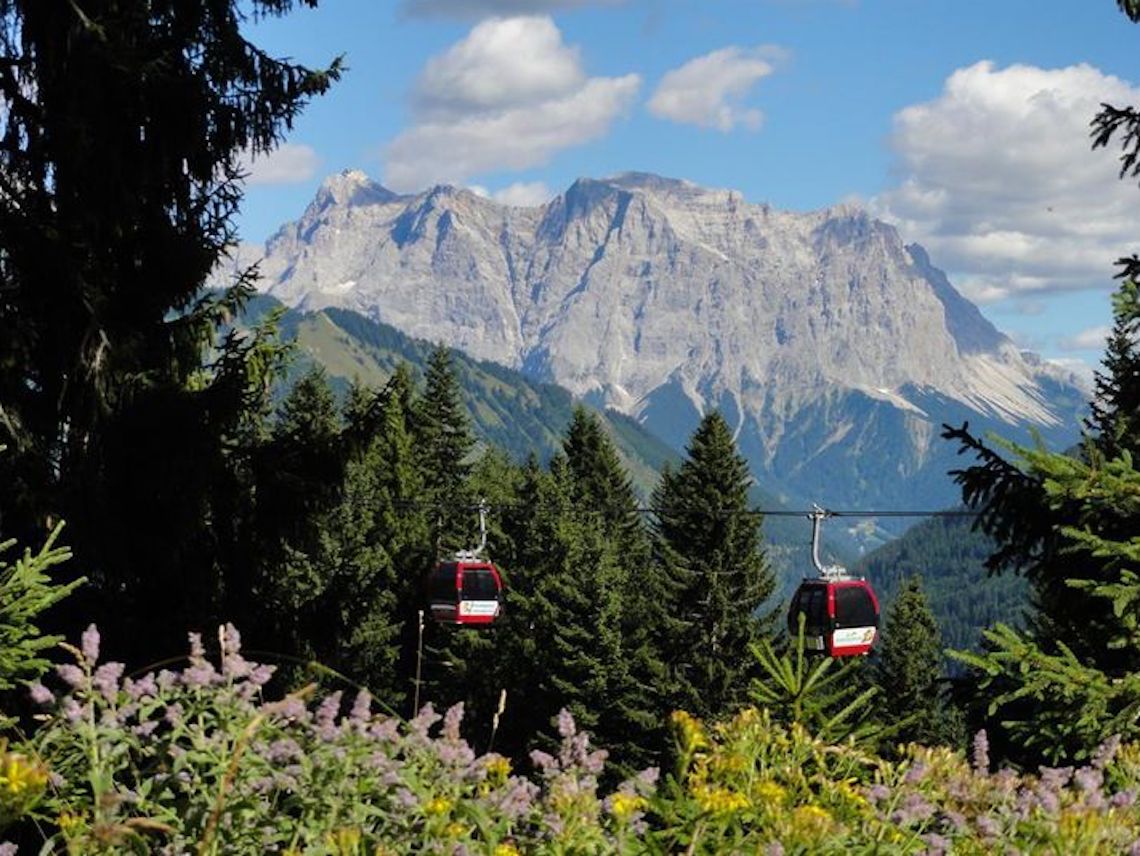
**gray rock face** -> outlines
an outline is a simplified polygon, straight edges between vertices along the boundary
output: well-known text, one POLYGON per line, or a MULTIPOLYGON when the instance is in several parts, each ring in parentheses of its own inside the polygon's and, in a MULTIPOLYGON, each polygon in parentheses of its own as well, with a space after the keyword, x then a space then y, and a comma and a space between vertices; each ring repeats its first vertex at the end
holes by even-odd
POLYGON ((950 415, 968 417, 1012 434, 1029 425, 1059 439, 1075 436, 1076 379, 1022 353, 957 292, 919 246, 905 246, 894 228, 847 204, 809 213, 783 212, 743 201, 741 194, 635 172, 604 180, 581 179, 542 208, 507 207, 459 188, 437 187, 418 195, 394 195, 356 171, 329 178, 299 221, 286 225, 266 243, 263 288, 287 304, 313 310, 330 305, 353 309, 419 337, 445 342, 479 358, 497 361, 639 418, 663 438, 682 445, 702 412, 717 406, 729 417, 758 476, 772 475, 793 496, 813 495, 825 502, 953 499, 937 428, 950 415), (847 460, 850 479, 835 467, 847 460))

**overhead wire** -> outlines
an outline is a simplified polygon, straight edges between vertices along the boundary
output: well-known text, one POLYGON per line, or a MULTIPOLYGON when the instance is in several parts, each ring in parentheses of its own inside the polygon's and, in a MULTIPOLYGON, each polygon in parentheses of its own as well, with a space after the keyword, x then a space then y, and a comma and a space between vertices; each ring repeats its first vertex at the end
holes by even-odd
MULTIPOLYGON (((768 517, 810 517, 815 509, 759 508, 700 508, 641 505, 628 509, 573 503, 579 510, 603 512, 628 510, 638 514, 702 516, 713 518, 736 516, 757 515, 768 517)), ((941 518, 976 517, 980 512, 963 509, 923 510, 903 509, 862 510, 858 509, 838 509, 834 510, 823 508, 826 517, 871 518, 941 518)), ((399 500, 392 504, 400 508, 446 511, 478 511, 481 503, 459 502, 445 502, 422 500, 399 500)), ((533 507, 531 503, 515 501, 511 502, 487 502, 482 505, 489 511, 503 511, 523 509, 533 507)))

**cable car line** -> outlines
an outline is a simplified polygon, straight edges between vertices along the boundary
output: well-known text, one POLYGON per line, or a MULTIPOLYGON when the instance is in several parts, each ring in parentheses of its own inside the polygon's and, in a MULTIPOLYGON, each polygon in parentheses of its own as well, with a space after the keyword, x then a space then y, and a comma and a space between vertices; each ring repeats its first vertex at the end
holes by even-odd
MULTIPOLYGON (((577 510, 605 512, 626 512, 654 515, 674 515, 716 517, 746 516, 783 517, 812 517, 814 509, 799 510, 782 508, 778 509, 751 508, 747 509, 727 508, 723 509, 709 508, 698 509, 686 507, 636 506, 628 509, 575 503, 577 510)), ((940 518, 977 517, 979 512, 967 510, 873 510, 843 509, 835 510, 823 509, 826 517, 873 518, 940 518)), ((481 505, 489 511, 515 510, 533 508, 533 503, 515 502, 483 503, 446 503, 416 500, 399 500, 391 503, 398 508, 411 509, 460 511, 478 511, 481 505)))

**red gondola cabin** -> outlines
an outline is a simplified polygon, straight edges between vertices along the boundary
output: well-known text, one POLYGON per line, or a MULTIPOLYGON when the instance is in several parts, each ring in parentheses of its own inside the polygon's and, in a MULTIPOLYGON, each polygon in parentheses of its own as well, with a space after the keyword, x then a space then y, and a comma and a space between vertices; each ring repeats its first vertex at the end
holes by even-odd
POLYGON ((799 614, 805 617, 804 629, 805 649, 821 651, 832 657, 867 655, 878 636, 879 604, 871 586, 865 580, 850 578, 829 579, 816 578, 804 580, 794 595, 788 615, 789 631, 794 639, 798 632, 799 614))
POLYGON ((465 626, 491 625, 501 613, 502 582, 496 567, 489 562, 476 559, 458 559, 439 563, 432 572, 428 580, 428 592, 431 616, 436 622, 465 626))

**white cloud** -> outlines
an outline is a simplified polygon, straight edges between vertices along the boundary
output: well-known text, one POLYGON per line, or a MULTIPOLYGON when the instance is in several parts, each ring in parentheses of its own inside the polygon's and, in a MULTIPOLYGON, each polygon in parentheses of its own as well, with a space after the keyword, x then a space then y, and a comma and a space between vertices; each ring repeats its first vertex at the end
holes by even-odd
POLYGON ((1066 351, 1091 350, 1101 351, 1105 348, 1107 339, 1111 332, 1110 326, 1099 326, 1086 329, 1072 336, 1061 339, 1058 346, 1066 351))
POLYGON ((397 136, 386 148, 385 184, 399 190, 417 190, 430 183, 447 182, 462 184, 479 173, 505 169, 520 170, 543 164, 558 151, 602 137, 632 103, 641 83, 636 73, 616 78, 587 78, 575 49, 563 45, 560 32, 548 17, 490 19, 477 25, 461 42, 429 61, 416 86, 412 104, 417 123, 397 136))
POLYGON ((440 55, 429 60, 417 83, 413 106, 417 115, 426 118, 438 117, 445 120, 455 115, 521 107, 565 96, 581 88, 587 80, 576 49, 563 44, 560 32, 552 20, 545 17, 517 17, 483 22, 473 28, 467 37, 440 55))
POLYGON ((785 54, 781 49, 770 46, 747 48, 730 46, 693 59, 665 74, 647 105, 651 113, 657 117, 727 132, 739 125, 752 129, 760 128, 764 116, 760 110, 743 106, 739 103, 757 82, 774 71, 773 63, 785 54))
POLYGON ((617 5, 625 0, 404 0, 401 7, 406 14, 418 17, 448 17, 469 20, 492 16, 498 16, 528 14, 538 14, 592 5, 617 5))
POLYGON ((316 175, 320 162, 320 158, 312 147, 302 144, 284 143, 270 153, 253 157, 247 152, 241 157, 240 164, 247 173, 246 184, 250 186, 291 184, 307 181, 316 175))
POLYGON ((1089 124, 1102 102, 1130 104, 1140 102, 1140 89, 1085 64, 1052 70, 1022 65, 999 69, 990 61, 954 71, 938 99, 904 109, 895 115, 892 139, 898 185, 872 201, 876 214, 897 223, 906 238, 925 244, 937 264, 953 272, 964 293, 980 303, 1038 293, 1107 286, 1114 272, 1112 262, 1136 248, 1135 224, 1140 221, 1140 195, 1133 182, 1119 181, 1115 152, 1090 149, 1089 124))
POLYGON ((1078 358, 1049 358, 1048 362, 1075 374, 1087 392, 1091 392, 1094 388, 1094 376, 1096 369, 1085 360, 1078 358))
POLYGON ((520 207, 531 207, 543 205, 557 195, 544 182, 517 182, 491 194, 492 198, 506 205, 520 207))

